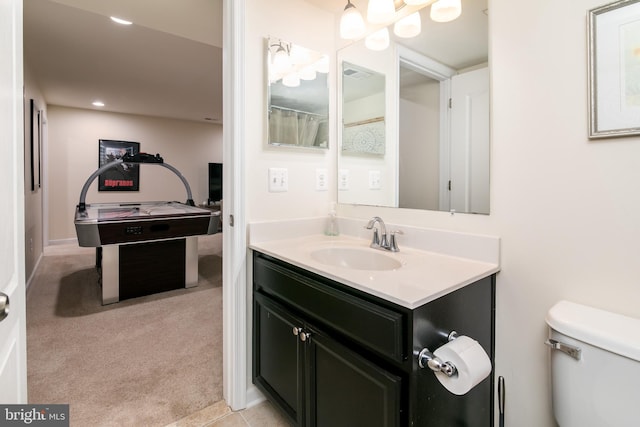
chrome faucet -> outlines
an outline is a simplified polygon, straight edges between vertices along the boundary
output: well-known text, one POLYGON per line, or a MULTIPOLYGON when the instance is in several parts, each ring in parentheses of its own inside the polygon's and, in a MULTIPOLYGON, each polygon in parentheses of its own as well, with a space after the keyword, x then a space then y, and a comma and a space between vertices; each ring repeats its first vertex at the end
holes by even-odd
POLYGON ((396 234, 402 234, 401 230, 390 231, 390 238, 387 233, 384 221, 380 217, 376 216, 370 220, 365 228, 368 229, 373 229, 373 238, 370 247, 373 248, 395 252, 399 251, 396 240, 396 234), (375 227, 376 223, 380 226, 380 233, 378 232, 378 228, 375 227))

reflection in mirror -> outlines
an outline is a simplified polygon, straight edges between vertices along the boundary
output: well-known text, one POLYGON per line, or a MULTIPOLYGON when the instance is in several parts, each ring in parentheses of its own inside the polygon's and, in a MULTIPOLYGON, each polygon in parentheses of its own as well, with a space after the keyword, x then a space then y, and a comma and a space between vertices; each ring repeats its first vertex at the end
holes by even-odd
POLYGON ((266 42, 267 84, 268 143, 272 145, 328 149, 329 145, 329 128, 328 119, 329 109, 328 56, 310 50, 298 45, 278 39, 268 38, 266 42))
MULTIPOLYGON (((386 129, 385 118, 386 106, 385 75, 381 73, 365 67, 344 61, 341 69, 342 81, 342 128, 340 156, 341 154, 340 199, 342 203, 357 203, 359 191, 356 190, 367 185, 364 181, 371 169, 372 178, 378 182, 387 177, 385 159, 389 154, 386 149, 386 129)), ((393 202, 384 199, 385 193, 379 191, 374 193, 377 197, 374 203, 381 204, 393 202)))
POLYGON ((338 83, 338 89, 343 101, 339 103, 339 152, 338 201, 342 203, 359 204, 363 203, 380 206, 397 206, 395 186, 397 181, 396 174, 397 142, 391 130, 396 128, 396 121, 393 104, 395 81, 393 77, 395 59, 393 50, 373 52, 364 47, 364 42, 359 42, 339 51, 340 72, 343 76, 338 83))
MULTIPOLYGON (((389 47, 382 52, 367 50, 362 40, 338 51, 338 64, 348 62, 351 67, 384 63, 393 64, 376 70, 382 72, 387 83, 386 108, 385 152, 380 156, 361 157, 356 165, 352 156, 347 156, 344 149, 339 150, 338 201, 343 203, 484 214, 489 214, 489 89, 487 0, 463 0, 463 13, 458 20, 444 24, 436 24, 429 20, 429 7, 421 10, 423 34, 415 38, 403 39, 393 36, 389 47)), ((345 132, 339 136, 339 143, 344 144, 345 132)))
POLYGON ((489 214, 489 81, 488 68, 484 65, 477 68, 457 71, 401 48, 399 54, 399 162, 399 207, 408 208, 489 214), (415 182, 422 182, 423 186, 417 187, 415 182))
POLYGON ((385 154, 385 127, 384 123, 385 107, 385 80, 384 75, 357 65, 343 62, 342 76, 343 100, 342 110, 343 126, 342 151, 345 154, 385 154))

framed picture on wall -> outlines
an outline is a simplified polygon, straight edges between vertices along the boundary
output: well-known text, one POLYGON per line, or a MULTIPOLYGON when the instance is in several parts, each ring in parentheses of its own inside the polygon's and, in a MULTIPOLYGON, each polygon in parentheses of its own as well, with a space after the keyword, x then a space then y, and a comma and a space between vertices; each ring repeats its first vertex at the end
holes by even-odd
POLYGON ((615 2, 590 10, 588 14, 589 102, 589 138, 598 138, 636 135, 640 134, 640 0, 624 0, 615 2))
POLYGON ((38 191, 41 186, 41 158, 42 144, 41 140, 42 134, 42 127, 43 111, 39 109, 38 105, 34 99, 30 99, 29 104, 29 121, 30 125, 28 129, 30 165, 30 188, 32 192, 38 191))
POLYGON ((342 144, 342 152, 345 154, 362 154, 385 155, 385 134, 386 130, 383 116, 372 119, 350 123, 344 125, 342 144))
POLYGON ((139 164, 123 163, 122 159, 125 154, 134 155, 139 153, 140 144, 137 142, 99 139, 99 168, 109 163, 117 162, 113 167, 100 174, 98 178, 98 191, 139 191, 139 164))

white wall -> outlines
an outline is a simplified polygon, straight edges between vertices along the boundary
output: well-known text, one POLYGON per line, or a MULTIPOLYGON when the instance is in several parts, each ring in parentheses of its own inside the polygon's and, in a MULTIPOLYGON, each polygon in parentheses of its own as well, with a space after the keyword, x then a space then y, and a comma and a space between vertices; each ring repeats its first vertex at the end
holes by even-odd
POLYGON ((338 214, 366 219, 376 213, 389 222, 497 235, 501 237, 501 270, 497 278, 497 338, 496 377, 502 375, 506 381, 506 425, 525 427, 554 426, 551 404, 548 350, 543 344, 548 332, 544 319, 547 311, 558 300, 565 299, 640 318, 640 262, 640 227, 637 220, 640 207, 640 138, 636 137, 590 141, 587 137, 587 88, 586 15, 588 10, 602 4, 599 0, 552 1, 492 0, 490 4, 492 112, 491 214, 487 216, 341 206, 338 214))
MULTIPOLYGON (((335 21, 333 15, 303 1, 285 0, 262 1, 258 0, 246 0, 245 39, 246 78, 245 97, 247 123, 245 128, 246 148, 245 178, 246 184, 247 222, 265 220, 327 215, 329 202, 335 200, 336 175, 335 168, 335 121, 330 124, 330 150, 302 149, 266 146, 266 92, 264 38, 270 36, 293 42, 312 50, 332 55, 331 71, 335 69, 334 46, 335 21), (289 191, 280 193, 269 193, 268 188, 268 171, 269 167, 288 168, 289 191), (329 169, 329 191, 315 191, 316 167, 329 169)), ((335 76, 332 72, 329 76, 330 93, 335 93, 335 76)), ((335 96, 330 96, 330 116, 335 117, 335 96)))
MULTIPOLYGON (((165 162, 177 168, 187 180, 191 188, 194 201, 200 203, 208 198, 208 162, 222 162, 222 129, 221 125, 70 108, 48 105, 48 124, 49 132, 47 150, 48 213, 49 223, 48 241, 75 239, 74 214, 82 187, 91 174, 98 168, 98 139, 109 139, 139 142, 141 152, 161 155, 165 162)), ((92 184, 86 196, 86 203, 140 201, 186 201, 187 197, 184 186, 178 177, 166 168, 150 165, 140 165, 140 192, 97 192, 97 179, 92 184)))
MULTIPOLYGON (((28 65, 24 63, 24 182, 25 226, 25 271, 28 285, 34 273, 43 252, 43 214, 42 201, 46 183, 43 176, 40 177, 41 187, 36 181, 35 190, 31 191, 31 139, 30 99, 34 99, 37 108, 42 110, 44 119, 43 130, 39 147, 43 147, 46 142, 46 126, 47 107, 44 99, 28 65)), ((34 148, 34 164, 37 170, 39 149, 34 148)), ((34 146, 38 146, 37 139, 34 139, 34 146)), ((38 180, 37 173, 34 178, 38 180)), ((42 172, 42 163, 40 168, 42 172)))
POLYGON ((399 177, 398 194, 399 206, 424 209, 438 210, 439 204, 440 170, 439 164, 440 154, 440 82, 433 80, 406 87, 401 87, 399 105, 399 164, 398 169, 399 177))

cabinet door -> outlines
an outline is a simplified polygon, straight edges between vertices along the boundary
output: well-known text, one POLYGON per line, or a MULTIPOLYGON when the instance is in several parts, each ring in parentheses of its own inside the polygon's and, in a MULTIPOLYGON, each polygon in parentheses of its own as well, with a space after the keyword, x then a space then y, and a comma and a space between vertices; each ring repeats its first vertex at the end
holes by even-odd
POLYGON ((299 426, 303 425, 303 366, 304 358, 302 354, 303 349, 298 336, 294 334, 294 329, 303 327, 303 322, 291 315, 280 305, 258 293, 254 294, 253 382, 282 409, 294 424, 299 426))
POLYGON ((378 366, 333 340, 325 336, 312 332, 307 349, 308 382, 307 399, 308 410, 307 425, 311 427, 377 427, 385 427, 400 426, 402 417, 401 395, 402 379, 378 366))

